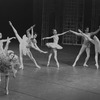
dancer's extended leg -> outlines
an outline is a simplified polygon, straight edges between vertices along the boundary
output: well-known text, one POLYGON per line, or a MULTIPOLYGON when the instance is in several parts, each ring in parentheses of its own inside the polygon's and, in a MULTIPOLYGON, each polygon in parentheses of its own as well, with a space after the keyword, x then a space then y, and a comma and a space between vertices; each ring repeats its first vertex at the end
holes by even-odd
POLYGON ((9 85, 9 75, 5 75, 5 85, 6 95, 10 94, 9 93, 8 87, 9 85))
POLYGON ((36 61, 32 55, 32 53, 30 51, 29 49, 27 54, 31 60, 35 63, 36 67, 41 68, 37 63, 36 61))
POLYGON ((54 58, 56 62, 58 69, 59 67, 59 63, 57 57, 57 50, 55 49, 53 49, 54 53, 54 58))
POLYGON ((86 54, 87 56, 83 65, 84 66, 88 67, 87 62, 89 60, 90 54, 90 47, 87 47, 86 50, 86 54))
POLYGON ((24 69, 22 68, 24 68, 23 63, 23 52, 20 44, 19 46, 19 50, 20 56, 19 54, 20 64, 20 68, 24 69))
POLYGON ((98 52, 95 52, 95 60, 96 64, 94 65, 98 68, 97 69, 99 68, 98 59, 98 52))
POLYGON ((52 53, 51 51, 48 58, 47 67, 49 66, 52 55, 52 53))
POLYGON ((79 52, 79 53, 76 58, 74 64, 72 65, 74 68, 81 55, 84 51, 86 48, 85 44, 84 46, 83 44, 79 52))
POLYGON ((15 35, 20 43, 21 43, 22 40, 17 31, 14 27, 10 21, 9 22, 9 23, 13 30, 15 34, 15 35))
POLYGON ((1 72, 0 74, 0 83, 1 81, 1 72))

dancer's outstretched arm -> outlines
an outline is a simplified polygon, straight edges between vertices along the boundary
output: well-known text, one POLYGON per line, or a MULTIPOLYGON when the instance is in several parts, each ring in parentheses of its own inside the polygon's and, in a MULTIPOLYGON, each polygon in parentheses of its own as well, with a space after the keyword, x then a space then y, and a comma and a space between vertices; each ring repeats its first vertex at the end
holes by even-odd
POLYGON ((90 31, 91 35, 93 35, 97 34, 100 30, 100 25, 99 27, 95 32, 91 32, 90 31))
POLYGON ((4 48, 5 53, 6 55, 9 47, 10 42, 11 42, 9 37, 7 37, 7 42, 4 48))
POLYGON ((14 32, 16 37, 17 37, 18 41, 21 42, 22 40, 23 39, 19 36, 17 31, 14 27, 10 21, 9 22, 9 23, 12 28, 14 32))
POLYGON ((31 34, 31 38, 33 38, 33 33, 34 33, 33 29, 35 26, 34 24, 31 28, 32 33, 31 34))
POLYGON ((63 35, 69 32, 70 31, 67 31, 60 34, 56 34, 59 36, 63 35))
POLYGON ((42 38, 43 40, 46 39, 51 39, 55 36, 50 36, 52 37, 46 37, 42 38))
POLYGON ((31 26, 29 29, 28 28, 26 32, 29 34, 30 34, 30 38, 33 38, 33 32, 34 34, 33 28, 36 26, 35 25, 31 26), (30 32, 31 29, 31 34, 30 32))
POLYGON ((81 36, 83 35, 79 33, 71 30, 68 31, 71 32, 76 35, 81 36))
MULTIPOLYGON (((7 39, 3 39, 0 41, 4 42, 7 42, 7 39)), ((16 39, 16 37, 12 37, 10 38, 9 39, 9 40, 16 39)))
POLYGON ((78 30, 82 35, 82 36, 86 38, 94 44, 95 44, 94 40, 89 37, 89 36, 84 33, 79 29, 78 30))

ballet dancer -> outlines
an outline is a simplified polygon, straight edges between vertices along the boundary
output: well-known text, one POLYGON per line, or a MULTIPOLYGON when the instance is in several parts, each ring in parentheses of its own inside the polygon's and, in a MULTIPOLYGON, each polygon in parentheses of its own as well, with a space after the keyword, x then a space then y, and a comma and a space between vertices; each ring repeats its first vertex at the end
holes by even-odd
POLYGON ((34 34, 33 28, 36 26, 34 25, 32 26, 26 31, 28 39, 29 42, 28 42, 30 46, 31 47, 36 50, 40 52, 41 53, 47 53, 49 52, 45 51, 42 50, 38 47, 36 37, 37 39, 37 34, 36 33, 34 34), (30 32, 31 30, 31 34, 30 32))
POLYGON ((62 49, 63 47, 58 44, 59 38, 59 36, 66 34, 68 32, 70 31, 67 31, 60 34, 57 34, 57 30, 55 29, 53 29, 53 35, 50 37, 46 37, 42 38, 43 40, 46 39, 52 39, 53 37, 53 42, 51 43, 46 43, 46 46, 49 48, 51 48, 51 50, 48 58, 47 67, 49 66, 52 55, 54 54, 54 58, 56 62, 57 67, 59 68, 59 63, 57 57, 57 49, 62 49))
MULTIPOLYGON (((75 67, 77 62, 84 51, 86 51, 86 56, 87 54, 85 61, 83 65, 84 66, 88 67, 87 62, 89 60, 90 54, 90 41, 79 32, 76 32, 71 30, 69 31, 78 36, 84 37, 83 38, 83 43, 78 55, 77 56, 72 66, 75 67)), ((85 33, 86 34, 90 37, 96 34, 100 31, 100 25, 99 28, 94 32, 89 32, 89 28, 86 28, 85 33)))
MULTIPOLYGON (((6 40, 8 39, 2 39, 2 33, 0 33, 0 40, 1 38, 0 43, 0 55, 3 55, 1 54, 5 55, 5 51, 3 47, 3 43, 8 41, 6 40)), ((15 37, 11 37, 10 39, 9 37, 9 41, 13 39, 15 39, 15 37)), ((6 47, 5 50, 7 48, 7 44, 9 43, 6 43, 6 47)), ((0 75, 0 82, 1 80, 1 73, 0 75)))
POLYGON ((98 59, 98 54, 100 54, 100 41, 97 36, 94 35, 92 40, 92 38, 91 38, 86 34, 85 34, 80 30, 78 31, 81 33, 83 33, 81 34, 91 42, 94 44, 95 48, 95 65, 97 68, 98 69, 99 68, 98 59))
POLYGON ((18 56, 16 55, 12 57, 11 55, 13 51, 12 50, 8 50, 9 45, 10 41, 10 38, 7 38, 7 42, 5 48, 1 50, 3 50, 2 54, 0 51, 0 72, 4 74, 5 78, 5 87, 6 95, 10 94, 9 93, 8 87, 9 85, 9 75, 12 71, 14 75, 14 77, 17 72, 15 68, 15 67, 19 67, 20 63, 18 61, 18 56))
POLYGON ((22 38, 21 38, 18 33, 16 29, 14 27, 10 21, 9 22, 9 23, 13 30, 17 39, 18 39, 19 43, 19 47, 20 57, 20 61, 21 65, 20 68, 24 69, 23 62, 23 55, 26 55, 24 56, 28 55, 28 56, 35 64, 37 68, 41 68, 37 63, 33 56, 32 55, 31 50, 30 52, 30 47, 28 41, 28 37, 25 35, 24 34, 22 38))

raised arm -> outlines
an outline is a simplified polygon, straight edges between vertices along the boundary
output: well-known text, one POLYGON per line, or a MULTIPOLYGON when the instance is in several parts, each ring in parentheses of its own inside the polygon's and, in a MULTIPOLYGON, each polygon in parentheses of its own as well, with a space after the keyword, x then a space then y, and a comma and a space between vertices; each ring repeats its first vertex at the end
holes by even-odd
POLYGON ((35 26, 34 24, 31 28, 32 33, 31 34, 31 38, 33 38, 33 33, 34 33, 33 29, 35 26))
POLYGON ((8 36, 6 40, 7 40, 7 42, 4 48, 5 53, 6 55, 9 47, 10 42, 10 38, 8 36))
POLYGON ((82 35, 83 36, 88 39, 88 40, 94 44, 95 44, 94 40, 89 37, 89 36, 84 33, 79 29, 78 30, 82 35))
POLYGON ((10 20, 9 23, 12 28, 14 32, 16 37, 17 37, 18 41, 21 42, 22 40, 20 36, 19 36, 17 31, 12 24, 10 20))
POLYGON ((71 30, 68 32, 70 32, 76 35, 81 36, 83 35, 79 33, 71 30))
MULTIPOLYGON (((0 41, 4 42, 7 42, 7 39, 3 39, 0 41)), ((10 38, 9 39, 9 40, 16 39, 16 37, 12 37, 10 38)))
POLYGON ((31 26, 29 29, 28 28, 26 32, 29 34, 30 34, 30 38, 33 38, 33 32, 34 34, 33 28, 36 26, 35 25, 31 26), (29 31, 31 31, 31 35, 30 32, 29 31))
POLYGON ((55 36, 50 36, 52 37, 46 37, 42 38, 43 40, 46 39, 51 39, 55 36))
POLYGON ((95 32, 91 32, 90 31, 91 35, 93 35, 97 34, 100 30, 100 25, 99 27, 95 32))
POLYGON ((70 31, 65 31, 67 32, 64 32, 60 34, 57 35, 59 36, 64 35, 65 34, 69 32, 70 31))

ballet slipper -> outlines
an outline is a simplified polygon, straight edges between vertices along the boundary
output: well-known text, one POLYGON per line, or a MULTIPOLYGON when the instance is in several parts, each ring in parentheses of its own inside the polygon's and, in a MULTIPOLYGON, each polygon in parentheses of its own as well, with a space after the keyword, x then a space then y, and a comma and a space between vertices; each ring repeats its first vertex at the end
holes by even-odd
POLYGON ((48 62, 47 67, 49 67, 49 63, 48 62))
POLYGON ((8 95, 9 93, 8 89, 6 89, 6 93, 4 94, 8 95))
POLYGON ((75 63, 71 66, 75 67, 77 65, 75 63))
POLYGON ((18 68, 20 69, 24 69, 24 66, 22 65, 18 68))
POLYGON ((97 64, 94 65, 98 68, 96 69, 99 69, 99 65, 97 64))
POLYGON ((59 63, 57 63, 57 67, 59 68, 59 63))
POLYGON ((38 65, 36 65, 37 68, 42 68, 38 65))
POLYGON ((87 64, 83 64, 84 67, 88 67, 88 65, 87 64))

